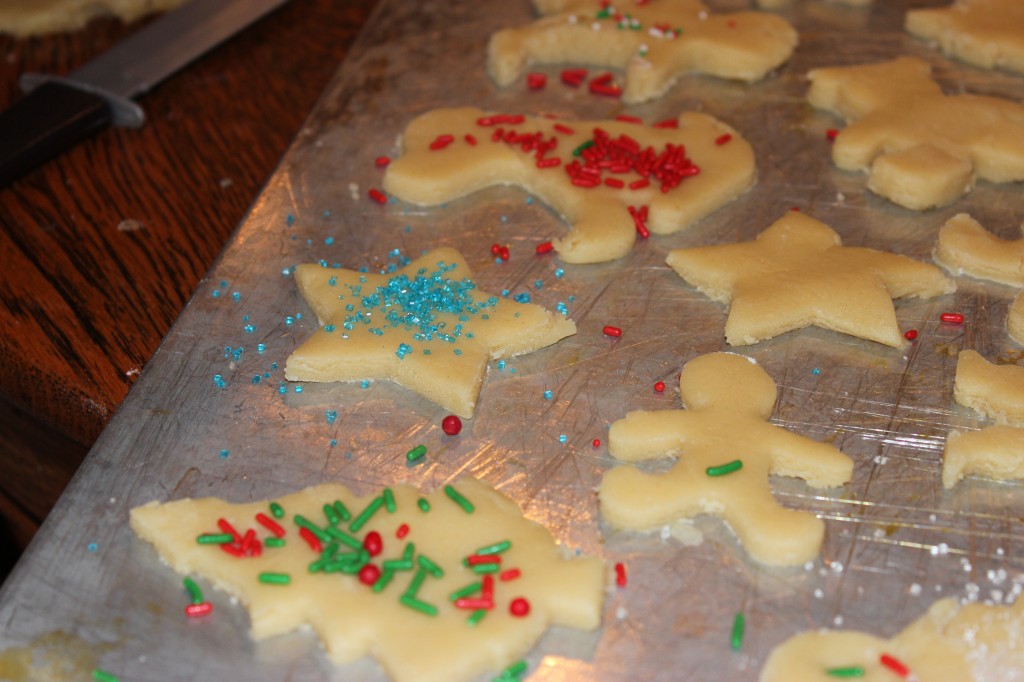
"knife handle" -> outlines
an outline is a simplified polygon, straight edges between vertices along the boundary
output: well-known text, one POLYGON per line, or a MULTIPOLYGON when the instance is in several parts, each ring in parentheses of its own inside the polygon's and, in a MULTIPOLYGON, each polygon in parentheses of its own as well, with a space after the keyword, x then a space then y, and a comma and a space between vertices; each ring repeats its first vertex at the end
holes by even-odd
POLYGON ((58 155, 63 151, 111 124, 112 116, 110 107, 105 98, 60 82, 45 82, 0 114, 0 188, 5 187, 27 172, 58 155))

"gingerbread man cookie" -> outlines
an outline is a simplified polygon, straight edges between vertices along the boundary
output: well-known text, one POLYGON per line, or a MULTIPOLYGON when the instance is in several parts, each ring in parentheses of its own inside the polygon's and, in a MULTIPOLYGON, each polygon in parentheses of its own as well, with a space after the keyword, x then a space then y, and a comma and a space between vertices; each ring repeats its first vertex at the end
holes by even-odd
POLYGON ((615 528, 648 529, 700 514, 713 514, 724 518, 753 559, 769 565, 799 565, 817 556, 824 536, 824 523, 811 512, 788 510, 777 503, 772 494, 768 475, 797 476, 816 488, 844 485, 852 477, 852 461, 835 448, 794 434, 769 423, 776 399, 776 385, 766 372, 746 357, 728 353, 714 353, 693 359, 684 366, 679 383, 684 410, 635 411, 610 426, 609 449, 617 459, 632 462, 677 455, 678 461, 665 474, 650 474, 633 467, 618 467, 606 473, 598 489, 602 515, 615 528))
POLYGON ((136 534, 154 545, 162 559, 180 574, 195 573, 240 599, 250 609, 252 638, 262 640, 309 626, 320 637, 331 660, 342 664, 372 653, 394 680, 424 682, 471 680, 488 671, 498 671, 522 657, 551 624, 591 630, 599 627, 606 584, 603 561, 594 557, 566 558, 545 528, 524 518, 515 502, 472 478, 424 496, 405 484, 360 498, 337 484, 325 484, 282 497, 278 501, 235 504, 212 498, 146 504, 131 511, 131 525, 136 534))
POLYGON ((905 343, 897 322, 892 299, 908 296, 927 298, 955 291, 955 284, 936 267, 902 256, 860 247, 843 247, 839 235, 826 225, 802 213, 790 211, 751 242, 671 250, 666 262, 687 282, 712 299, 731 305, 724 333, 730 345, 747 345, 811 325, 898 347, 905 343))
POLYGON ((759 682, 827 682, 842 678, 870 682, 895 682, 899 680, 922 682, 993 682, 1013 679, 1011 671, 1024 670, 1024 649, 1020 645, 1020 633, 1024 620, 1024 600, 1018 599, 1012 607, 975 603, 961 605, 956 599, 948 598, 934 603, 926 614, 892 638, 884 639, 859 631, 815 630, 796 635, 774 649, 762 670, 759 682))
POLYGON ((1017 0, 955 0, 952 5, 944 8, 913 9, 906 13, 905 29, 913 35, 939 47, 942 52, 971 64, 989 69, 1002 68, 1024 74, 1024 4, 1017 0))
POLYGON ((493 296, 476 288, 464 258, 452 248, 434 250, 392 273, 376 274, 312 264, 300 265, 294 270, 298 288, 323 325, 288 357, 284 374, 289 381, 325 382, 390 379, 463 417, 472 417, 488 361, 515 356, 542 348, 576 332, 575 323, 538 305, 493 296))
POLYGON ((968 214, 958 214, 947 221, 941 228, 933 255, 936 262, 954 275, 964 274, 1017 287, 1024 287, 1024 239, 1005 240, 988 232, 968 214))
POLYGON ((638 233, 672 233, 685 228, 746 192, 755 182, 756 170, 752 148, 736 131, 710 116, 698 113, 686 113, 651 127, 630 121, 573 121, 505 114, 488 114, 474 107, 433 110, 411 121, 402 138, 403 154, 388 165, 383 187, 398 198, 419 205, 437 205, 491 186, 509 184, 521 186, 557 211, 573 226, 569 234, 553 244, 561 259, 573 263, 591 263, 618 259, 630 251, 638 233))
POLYGON ((917 211, 949 204, 973 189, 976 178, 999 184, 1024 180, 1024 105, 1005 99, 971 94, 945 95, 931 78, 929 63, 917 58, 905 57, 876 64, 814 69, 808 74, 811 84, 807 97, 812 105, 839 115, 850 124, 835 137, 832 150, 833 161, 841 170, 869 172, 867 188, 897 204, 917 211))
POLYGON ((621 93, 624 103, 639 103, 662 95, 684 74, 701 74, 750 82, 759 80, 789 59, 797 43, 797 33, 791 25, 777 16, 753 12, 714 14, 699 0, 623 0, 613 3, 602 0, 534 0, 538 10, 545 17, 527 26, 499 31, 492 36, 488 49, 488 71, 498 85, 507 86, 521 76, 531 64, 574 63, 625 69, 625 83, 621 93))
POLYGON ((954 386, 954 398, 957 403, 970 408, 982 415, 999 423, 1024 428, 1024 367, 1015 365, 999 365, 987 362, 978 352, 971 350, 964 350, 959 353, 954 386))

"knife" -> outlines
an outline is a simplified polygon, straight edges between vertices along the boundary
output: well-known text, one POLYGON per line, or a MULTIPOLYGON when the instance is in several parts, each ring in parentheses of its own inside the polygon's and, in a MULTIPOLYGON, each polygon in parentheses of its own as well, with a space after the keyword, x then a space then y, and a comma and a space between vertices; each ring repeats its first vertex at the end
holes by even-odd
POLYGON ((41 74, 24 74, 19 81, 26 96, 0 114, 0 188, 5 187, 25 173, 107 126, 141 127, 145 120, 144 111, 131 100, 246 26, 283 4, 288 0, 192 0, 150 23, 100 56, 64 77, 41 74))

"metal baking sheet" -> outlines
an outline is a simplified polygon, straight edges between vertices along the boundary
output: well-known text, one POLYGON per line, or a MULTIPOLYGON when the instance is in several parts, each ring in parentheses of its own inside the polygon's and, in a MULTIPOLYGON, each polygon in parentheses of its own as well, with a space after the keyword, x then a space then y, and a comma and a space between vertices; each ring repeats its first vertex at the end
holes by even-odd
MULTIPOLYGON (((956 351, 967 347, 1010 362, 1020 358, 1002 323, 1014 289, 960 278, 955 296, 897 303, 900 325, 921 331, 917 342, 899 351, 822 330, 804 330, 736 351, 756 359, 780 386, 773 422, 812 438, 833 442, 857 462, 852 483, 818 492, 793 479, 772 482, 784 505, 813 511, 827 521, 822 557, 806 567, 770 570, 750 561, 720 521, 705 517, 674 535, 613 532, 601 523, 594 487, 615 461, 592 441, 629 410, 679 407, 676 378, 684 361, 723 348, 724 309, 683 284, 663 263, 669 248, 750 239, 793 206, 835 227, 846 244, 871 246, 929 261, 938 226, 963 210, 1006 239, 1019 237, 1021 186, 983 184, 950 207, 916 214, 865 192, 865 177, 831 167, 826 131, 840 123, 805 104, 805 73, 814 66, 861 63, 909 53, 929 60, 942 87, 1024 99, 1024 78, 949 61, 900 30, 905 8, 946 2, 879 0, 871 9, 854 9, 818 0, 798 0, 784 14, 800 30, 800 47, 779 73, 754 86, 687 76, 664 98, 634 108, 561 85, 552 66, 546 90, 496 89, 484 72, 484 48, 492 31, 532 19, 527 0, 502 2, 384 0, 265 190, 140 378, 0 594, 0 665, 34 662, 21 679, 84 679, 97 665, 127 680, 381 680, 384 673, 369 659, 339 669, 329 664, 311 633, 299 633, 256 644, 249 640, 246 610, 210 588, 216 616, 193 622, 183 617, 181 581, 127 527, 128 509, 147 501, 215 495, 239 502, 273 497, 326 480, 344 483, 360 493, 402 480, 432 489, 461 476, 477 476, 508 494, 567 547, 628 566, 629 587, 609 590, 602 628, 593 634, 556 628, 528 655, 530 680, 755 680, 770 649, 799 630, 836 625, 891 636, 944 596, 1000 602, 1014 599, 1024 579, 1020 484, 970 480, 946 493, 938 480, 946 432, 985 425, 951 399, 956 351), (396 153, 396 138, 411 117, 438 106, 469 104, 492 110, 600 119, 626 113, 656 122, 690 109, 711 113, 740 130, 756 150, 759 182, 748 195, 679 234, 641 240, 627 257, 613 263, 575 266, 534 255, 534 246, 565 230, 559 218, 515 188, 495 188, 436 209, 373 203, 365 195, 382 180, 374 158, 396 153), (551 309, 565 301, 580 333, 554 346, 489 370, 477 415, 455 439, 441 434, 443 410, 391 384, 280 387, 286 355, 316 327, 287 272, 297 263, 317 260, 378 268, 395 247, 412 256, 440 244, 460 247, 486 290, 524 292, 551 309), (729 651, 729 631, 738 610, 748 619, 742 652, 729 651), (408 468, 403 453, 421 442, 430 448, 426 463, 408 468), (942 310, 962 311, 968 320, 961 328, 938 322, 942 310), (510 261, 494 263, 488 248, 495 242, 510 245, 510 261), (39 673, 47 664, 68 669, 67 677, 39 673), (618 340, 600 333, 606 323, 624 329, 618 340), (651 390, 659 379, 670 385, 663 395, 651 390)), ((717 10, 746 9, 746 0, 709 3, 717 10)))

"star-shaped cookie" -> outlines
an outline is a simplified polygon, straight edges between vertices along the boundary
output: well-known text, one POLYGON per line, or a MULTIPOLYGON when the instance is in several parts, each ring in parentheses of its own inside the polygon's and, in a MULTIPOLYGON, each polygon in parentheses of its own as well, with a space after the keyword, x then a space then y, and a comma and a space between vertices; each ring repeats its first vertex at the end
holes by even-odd
POLYGON ((945 95, 931 77, 929 63, 917 58, 903 57, 891 61, 865 65, 813 69, 808 75, 811 85, 807 97, 812 105, 839 115, 850 124, 837 135, 832 146, 832 160, 841 170, 869 172, 868 188, 895 203, 914 210, 922 210, 951 203, 973 189, 976 178, 999 184, 1024 180, 1024 105, 1007 99, 971 94, 945 95))
MULTIPOLYGON (((154 545, 161 558, 180 574, 195 574, 239 598, 250 609, 252 638, 262 640, 309 626, 320 638, 331 660, 341 664, 372 654, 397 682, 450 682, 475 679, 485 671, 497 672, 523 656, 551 624, 591 630, 599 627, 606 584, 603 561, 594 557, 566 558, 545 527, 524 518, 515 502, 473 478, 425 495, 405 484, 360 497, 338 484, 323 484, 268 502, 233 504, 214 498, 153 502, 131 510, 131 525, 136 534, 154 545)), ((180 628, 189 627, 183 613, 180 628)))
POLYGON ((940 230, 933 257, 938 264, 955 275, 964 274, 1017 287, 1024 287, 1024 238, 1015 240, 1005 240, 989 232, 968 214, 957 214, 944 223, 940 230))
POLYGON ((1017 0, 955 0, 952 5, 942 8, 912 9, 906 13, 905 28, 909 33, 939 47, 943 53, 974 65, 989 69, 1002 68, 1024 74, 1024 4, 1017 0))
POLYGON ((412 120, 402 138, 403 154, 388 165, 383 187, 400 199, 420 205, 437 205, 491 186, 507 184, 521 186, 549 205, 572 225, 569 235, 553 243, 561 259, 573 263, 602 262, 622 257, 631 249, 638 232, 669 233, 679 231, 735 199, 753 185, 757 173, 751 146, 734 129, 703 113, 683 113, 677 118, 652 127, 629 121, 575 121, 490 113, 469 107, 433 110, 412 120))
POLYGON ((609 450, 618 459, 632 462, 676 455, 678 460, 667 473, 649 474, 633 467, 618 467, 606 473, 598 489, 602 515, 615 527, 645 530, 683 518, 712 513, 725 519, 753 558, 768 565, 799 565, 817 556, 824 536, 824 523, 812 513, 785 509, 772 497, 769 474, 804 478, 812 488, 844 485, 852 477, 852 461, 833 447, 792 433, 769 423, 776 399, 776 385, 764 370, 745 357, 728 353, 713 353, 693 359, 682 368, 680 389, 684 410, 636 411, 613 423, 609 432, 609 450))
POLYGON ((536 7, 544 17, 527 26, 499 31, 493 35, 488 47, 488 71, 499 86, 507 86, 521 76, 531 64, 574 63, 626 69, 622 100, 627 103, 637 103, 663 95, 683 74, 701 74, 750 82, 759 80, 789 59, 797 43, 797 33, 791 25, 777 16, 755 12, 713 14, 700 0, 621 0, 617 3, 598 0, 535 0, 536 7))
POLYGON ((789 211, 751 242, 671 250, 666 262, 687 282, 714 300, 731 305, 724 333, 730 345, 748 345, 806 326, 816 326, 897 347, 905 343, 896 320, 892 299, 908 296, 927 298, 955 291, 955 283, 934 266, 903 256, 865 248, 842 246, 839 235, 828 226, 800 212, 789 211))
POLYGON ((442 248, 432 251, 390 274, 374 274, 313 264, 299 265, 295 271, 296 284, 322 326, 288 357, 285 370, 287 380, 319 382, 390 379, 463 417, 472 417, 488 361, 538 350, 576 332, 575 323, 538 305, 496 297, 478 289, 463 256, 452 248, 442 248))

